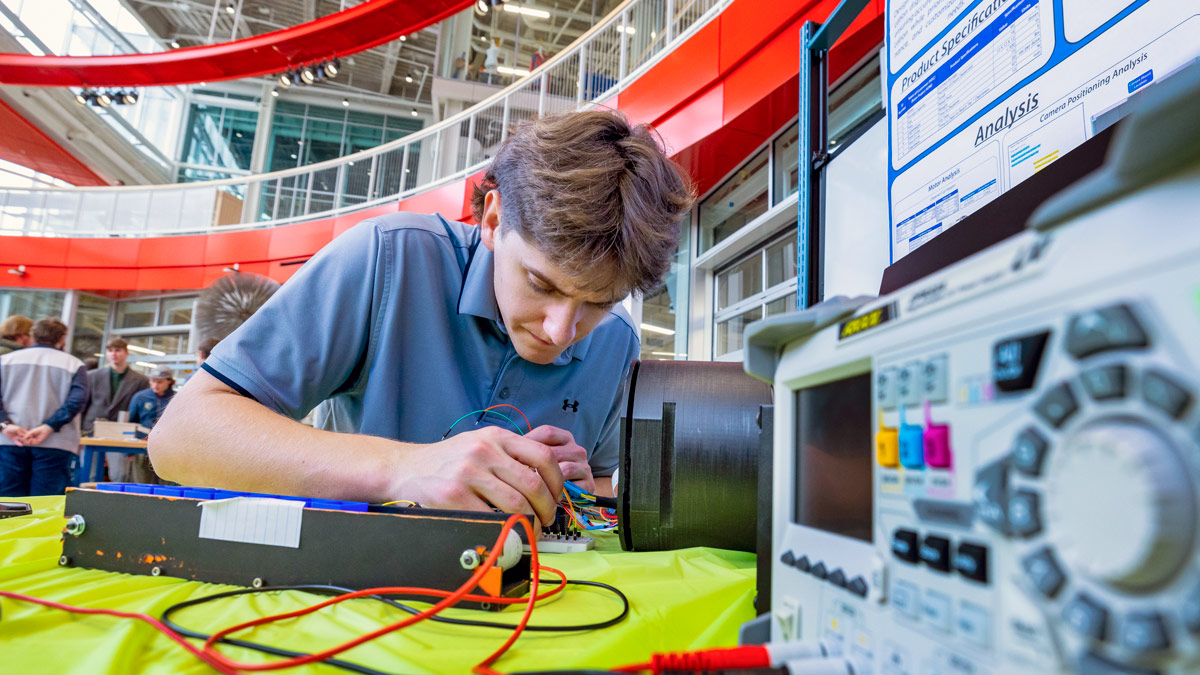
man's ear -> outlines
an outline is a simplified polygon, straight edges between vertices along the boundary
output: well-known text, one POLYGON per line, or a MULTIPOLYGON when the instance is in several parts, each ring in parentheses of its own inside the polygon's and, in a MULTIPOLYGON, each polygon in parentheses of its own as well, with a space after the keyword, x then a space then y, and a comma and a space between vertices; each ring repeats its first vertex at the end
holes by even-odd
POLYGON ((482 219, 479 224, 482 242, 489 250, 494 251, 495 241, 499 235, 499 224, 501 204, 501 198, 498 190, 490 190, 485 197, 482 219))

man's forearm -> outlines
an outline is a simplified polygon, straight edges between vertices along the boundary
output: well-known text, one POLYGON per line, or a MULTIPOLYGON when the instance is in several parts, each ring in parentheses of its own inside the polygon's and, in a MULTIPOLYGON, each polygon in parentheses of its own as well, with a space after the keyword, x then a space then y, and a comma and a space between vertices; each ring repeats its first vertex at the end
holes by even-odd
POLYGON ((149 437, 149 452, 157 472, 165 478, 185 484, 314 497, 380 502, 389 500, 394 467, 405 449, 403 444, 375 437, 340 434, 313 429, 273 412, 253 400, 234 393, 202 370, 184 387, 164 413, 149 437))

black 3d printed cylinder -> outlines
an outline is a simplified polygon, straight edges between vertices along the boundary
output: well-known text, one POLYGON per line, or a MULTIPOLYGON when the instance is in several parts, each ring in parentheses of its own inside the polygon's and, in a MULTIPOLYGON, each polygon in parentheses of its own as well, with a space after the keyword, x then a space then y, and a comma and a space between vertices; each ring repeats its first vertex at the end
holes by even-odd
POLYGON ((669 550, 699 545, 755 552, 760 430, 757 422, 760 406, 771 404, 771 387, 746 375, 740 363, 668 361, 643 361, 633 364, 628 387, 625 414, 622 420, 619 474, 618 516, 621 543, 624 550, 669 550))

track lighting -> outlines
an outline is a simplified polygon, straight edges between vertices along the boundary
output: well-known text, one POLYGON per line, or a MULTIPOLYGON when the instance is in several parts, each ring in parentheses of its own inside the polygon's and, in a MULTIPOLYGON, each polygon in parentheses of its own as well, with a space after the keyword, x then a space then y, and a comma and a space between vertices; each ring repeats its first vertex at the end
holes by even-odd
POLYGON ((138 100, 138 96, 137 92, 130 90, 132 91, 127 91, 119 92, 117 100, 120 104, 127 105, 135 104, 138 100))
POLYGON ((279 75, 278 79, 279 85, 286 89, 290 87, 294 82, 291 72, 286 72, 279 75))
POLYGON ((225 6, 225 11, 229 14, 234 14, 236 11, 235 5, 231 3, 225 6))
POLYGON ((350 106, 350 102, 348 99, 344 98, 342 100, 342 104, 345 108, 350 106))
POLYGON ((411 83, 413 82, 413 78, 411 74, 407 74, 405 78, 406 83, 412 84, 411 83))
POLYGON ((77 104, 82 106, 87 104, 90 95, 90 91, 86 90, 82 90, 74 95, 74 99, 77 104))
POLYGON ((300 73, 301 79, 305 84, 312 84, 316 79, 316 70, 310 66, 304 66, 300 73))
POLYGON ((181 44, 177 41, 173 40, 170 42, 170 46, 174 49, 179 49, 181 44))
POLYGON ((418 111, 414 108, 411 111, 411 115, 414 117, 420 116, 419 115, 418 111))
POLYGON ((338 73, 338 65, 336 61, 328 61, 323 64, 322 69, 327 77, 335 77, 338 73))
POLYGON ((106 92, 101 92, 96 94, 94 100, 94 104, 106 108, 112 104, 113 100, 112 96, 106 92))
POLYGON ((278 89, 273 88, 271 91, 271 95, 274 97, 278 97, 279 95, 278 89))

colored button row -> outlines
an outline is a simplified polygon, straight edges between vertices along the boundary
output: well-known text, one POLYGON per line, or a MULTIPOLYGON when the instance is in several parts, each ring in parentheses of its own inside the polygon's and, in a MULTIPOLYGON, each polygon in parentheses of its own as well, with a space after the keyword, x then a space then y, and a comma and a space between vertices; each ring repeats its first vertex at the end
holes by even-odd
POLYGON ((368 512, 369 503, 337 500, 328 500, 307 498, 285 495, 231 491, 218 489, 129 483, 101 483, 96 486, 98 490, 124 493, 203 500, 205 501, 227 499, 237 497, 282 499, 283 500, 304 502, 306 508, 360 512, 368 512))
POLYGON ((968 580, 988 584, 988 550, 986 546, 965 542, 958 543, 956 550, 950 539, 936 535, 927 535, 922 539, 918 532, 903 528, 894 531, 891 546, 893 555, 902 561, 913 564, 923 563, 932 570, 943 573, 949 573, 952 569, 968 580))
POLYGON ((948 357, 942 354, 925 361, 913 361, 901 367, 893 367, 880 370, 875 377, 875 400, 880 408, 892 409, 900 405, 916 406, 923 401, 929 401, 937 403, 946 401, 948 396, 948 357))
POLYGON ((925 402, 925 427, 909 424, 906 419, 906 409, 901 407, 899 428, 885 426, 882 409, 879 413, 879 430, 876 436, 876 454, 879 465, 886 468, 894 468, 901 465, 908 469, 921 469, 927 467, 944 469, 952 467, 952 452, 950 440, 950 426, 933 422, 930 404, 925 402))
POLYGON ((919 587, 909 581, 897 580, 892 584, 889 595, 891 605, 897 612, 913 621, 920 621, 931 628, 948 633, 952 628, 967 641, 983 649, 989 645, 990 625, 990 614, 985 608, 967 601, 960 601, 957 615, 952 616, 952 598, 944 593, 933 590, 922 591, 919 587))
POLYGON ((839 567, 830 572, 823 562, 814 563, 805 555, 801 555, 798 559, 792 551, 788 550, 779 558, 782 564, 793 567, 803 572, 810 574, 818 579, 825 580, 860 597, 865 598, 868 593, 868 588, 863 576, 856 576, 852 579, 848 579, 844 571, 839 567))

